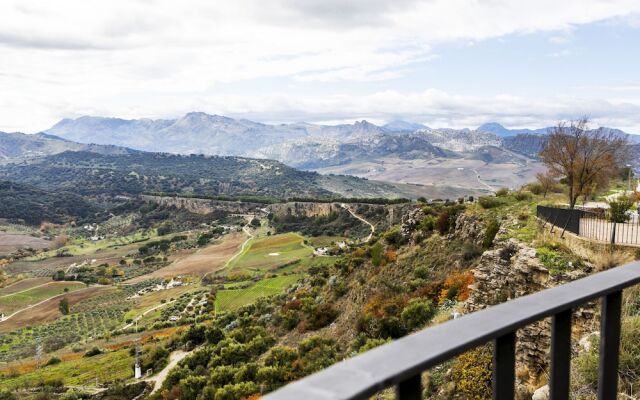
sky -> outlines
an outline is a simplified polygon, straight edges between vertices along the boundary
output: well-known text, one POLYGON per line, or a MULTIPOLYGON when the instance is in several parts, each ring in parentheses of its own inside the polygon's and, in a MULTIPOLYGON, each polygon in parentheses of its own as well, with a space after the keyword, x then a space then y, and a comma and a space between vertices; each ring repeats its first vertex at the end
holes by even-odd
POLYGON ((377 124, 400 118, 436 127, 473 128, 485 122, 498 122, 509 127, 543 127, 561 120, 589 116, 594 124, 609 126, 640 134, 640 1, 634 0, 482 0, 172 0, 56 0, 3 0, 0 4, 0 131, 38 132, 47 129, 61 119, 88 115, 127 118, 174 118, 194 110, 267 122, 307 122, 335 123, 366 119, 377 124))

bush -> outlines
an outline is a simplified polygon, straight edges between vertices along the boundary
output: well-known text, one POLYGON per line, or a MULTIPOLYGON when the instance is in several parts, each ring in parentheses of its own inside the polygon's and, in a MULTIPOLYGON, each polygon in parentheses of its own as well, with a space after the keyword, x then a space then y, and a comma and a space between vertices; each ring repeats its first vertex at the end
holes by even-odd
POLYGON ((59 303, 58 307, 60 312, 64 315, 68 315, 70 311, 70 308, 68 299, 65 297, 59 301, 59 303))
POLYGON ((487 209, 489 209, 497 207, 501 205, 502 205, 502 201, 494 197, 490 196, 482 196, 478 198, 478 202, 482 208, 487 209))
POLYGON ((387 243, 389 244, 397 247, 403 244, 405 240, 404 239, 400 231, 400 227, 395 227, 384 234, 384 238, 387 243))
POLYGON ((49 366, 56 365, 60 363, 61 363, 61 359, 57 357, 54 356, 49 359, 45 365, 45 366, 49 366))
POLYGON ((509 194, 509 190, 506 188, 499 188, 495 193, 496 196, 499 197, 503 197, 508 195, 509 194))
POLYGON ((519 201, 524 201, 529 200, 532 198, 532 194, 529 192, 523 191, 519 191, 514 194, 515 199, 519 201))
POLYGON ((421 327, 431 320, 435 312, 433 305, 430 300, 413 299, 409 303, 403 310, 400 317, 407 330, 413 330, 421 327))
POLYGON ((500 224, 497 219, 493 218, 488 223, 485 230, 485 235, 483 241, 483 247, 486 249, 490 248, 500 228, 500 224))
POLYGON ((465 399, 491 399, 492 393, 492 353, 489 346, 484 346, 462 354, 454 360, 451 370, 451 377, 455 385, 455 391, 465 399))
POLYGON ((101 349, 95 346, 94 347, 85 353, 84 357, 91 357, 102 354, 103 352, 101 349))
POLYGON ((634 204, 633 200, 626 196, 621 196, 615 201, 609 202, 609 218, 611 222, 624 223, 628 221, 630 217, 627 213, 628 211, 634 204))

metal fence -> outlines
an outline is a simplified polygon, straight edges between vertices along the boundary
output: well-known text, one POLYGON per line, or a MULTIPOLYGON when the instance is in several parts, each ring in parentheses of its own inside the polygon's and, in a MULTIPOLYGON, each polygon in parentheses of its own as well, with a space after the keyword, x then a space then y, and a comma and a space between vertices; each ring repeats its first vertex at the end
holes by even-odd
POLYGON ((588 239, 605 243, 625 245, 633 245, 640 246, 640 219, 636 213, 629 214, 629 220, 624 223, 618 223, 609 221, 606 217, 606 210, 602 209, 571 209, 541 206, 537 206, 537 217, 551 225, 551 230, 559 230, 562 236, 567 231, 588 239))
POLYGON ((622 290, 640 282, 640 262, 635 262, 562 285, 500 304, 424 330, 379 347, 337 364, 265 396, 264 400, 345 400, 366 399, 391 386, 395 386, 397 400, 422 400, 421 373, 464 352, 493 341, 493 400, 514 400, 516 335, 517 330, 547 317, 552 317, 549 384, 551 400, 569 400, 570 392, 571 326, 572 309, 592 300, 601 298, 601 310, 598 385, 598 400, 611 400, 617 397, 622 290))

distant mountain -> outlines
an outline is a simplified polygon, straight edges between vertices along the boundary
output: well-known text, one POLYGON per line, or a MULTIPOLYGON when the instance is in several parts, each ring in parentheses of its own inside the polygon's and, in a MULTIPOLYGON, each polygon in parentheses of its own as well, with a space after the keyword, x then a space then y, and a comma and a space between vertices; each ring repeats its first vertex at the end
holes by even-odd
POLYGON ((236 119, 193 111, 178 119, 172 120, 130 120, 96 117, 83 117, 76 119, 64 119, 51 128, 46 132, 67 139, 83 143, 113 144, 153 152, 167 152, 184 154, 233 155, 246 155, 255 150, 272 145, 277 145, 285 141, 314 137, 325 139, 330 138, 338 138, 345 139, 383 133, 384 129, 366 121, 332 126, 303 123, 271 125, 259 123, 243 119, 236 119))
POLYGON ((454 129, 436 129, 427 128, 416 131, 414 134, 422 137, 430 143, 447 150, 458 152, 463 152, 472 151, 480 147, 487 146, 500 146, 501 142, 500 138, 494 134, 480 131, 474 131, 467 129, 456 130, 454 129))
POLYGON ((411 133, 417 130, 426 128, 428 127, 424 125, 419 123, 410 122, 402 120, 394 120, 382 126, 385 131, 391 133, 411 133))
POLYGON ((503 147, 514 152, 525 155, 531 158, 537 158, 539 154, 545 146, 547 141, 547 135, 523 134, 518 134, 514 136, 508 136, 503 138, 503 147))
POLYGON ((65 151, 86 151, 104 154, 129 154, 136 151, 112 145, 106 145, 84 144, 74 142, 49 134, 42 133, 31 135, 20 133, 10 133, 0 132, 0 163, 61 153, 65 151))
POLYGON ((514 136, 522 134, 529 135, 539 135, 546 134, 551 128, 529 129, 508 129, 498 123, 492 122, 490 123, 486 123, 477 128, 477 131, 484 132, 492 133, 500 137, 507 137, 514 136))
MULTIPOLYGON (((520 135, 545 135, 551 132, 554 127, 548 127, 536 129, 508 129, 498 123, 492 122, 490 123, 486 123, 477 128, 477 131, 492 133, 502 138, 520 135)), ((640 143, 640 135, 635 135, 627 133, 619 129, 614 128, 604 127, 604 129, 613 133, 618 136, 627 138, 632 143, 640 143)))
POLYGON ((404 159, 430 159, 438 157, 455 158, 456 154, 433 145, 425 138, 419 135, 409 134, 403 135, 379 134, 374 136, 361 137, 351 141, 327 140, 322 141, 316 140, 301 140, 286 142, 280 145, 266 147, 250 155, 256 157, 277 159, 289 165, 304 169, 313 169, 346 164, 361 161, 369 161, 380 157, 395 156, 404 159))

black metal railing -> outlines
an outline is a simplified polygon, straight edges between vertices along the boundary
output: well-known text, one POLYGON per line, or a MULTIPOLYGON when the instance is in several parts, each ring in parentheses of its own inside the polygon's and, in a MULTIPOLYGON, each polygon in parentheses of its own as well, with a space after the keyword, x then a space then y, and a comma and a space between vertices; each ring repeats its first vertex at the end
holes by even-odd
POLYGON ((572 309, 600 297, 602 303, 599 354, 598 400, 611 400, 616 398, 618 374, 622 297, 622 290, 640 282, 640 262, 635 262, 533 294, 521 297, 418 332, 334 365, 299 381, 290 384, 264 397, 265 400, 312 400, 365 399, 392 386, 396 387, 396 397, 401 400, 417 400, 422 398, 421 373, 466 351, 493 341, 493 399, 501 400, 514 399, 516 335, 517 330, 542 319, 551 317, 550 400, 569 400, 571 321, 572 309))
POLYGON ((590 240, 606 243, 624 245, 640 245, 640 217, 636 214, 630 214, 627 222, 613 222, 607 219, 605 210, 601 209, 590 210, 580 209, 571 209, 541 206, 537 206, 537 217, 544 221, 544 225, 550 224, 552 231, 557 230, 561 232, 562 237, 567 231, 590 240))

